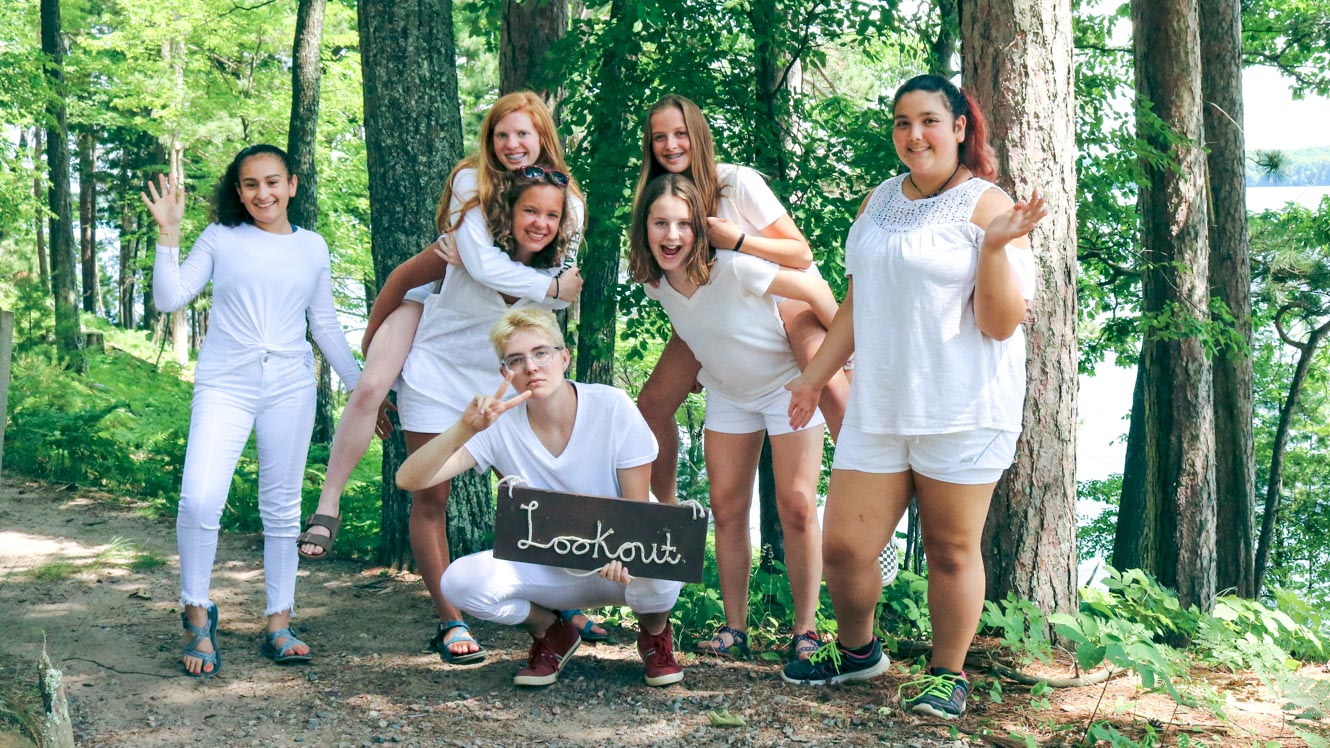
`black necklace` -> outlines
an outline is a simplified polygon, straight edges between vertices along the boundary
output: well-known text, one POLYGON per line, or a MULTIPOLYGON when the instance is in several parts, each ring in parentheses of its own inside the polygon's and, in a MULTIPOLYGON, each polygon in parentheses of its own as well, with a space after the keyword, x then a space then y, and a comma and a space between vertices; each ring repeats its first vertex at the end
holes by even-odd
POLYGON ((912 178, 912 174, 907 175, 907 181, 909 181, 911 186, 918 193, 926 199, 931 199, 936 197, 942 193, 954 178, 962 165, 959 161, 957 166, 952 173, 934 193, 925 195, 924 191, 918 187, 912 178))

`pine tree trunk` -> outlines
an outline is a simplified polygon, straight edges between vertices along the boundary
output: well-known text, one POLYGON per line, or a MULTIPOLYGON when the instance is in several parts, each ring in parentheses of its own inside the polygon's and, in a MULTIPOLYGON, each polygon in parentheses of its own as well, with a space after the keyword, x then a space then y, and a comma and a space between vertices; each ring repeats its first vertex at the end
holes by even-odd
POLYGON ((61 18, 58 0, 41 0, 40 11, 42 50, 51 62, 46 69, 52 95, 47 106, 46 152, 48 165, 48 205, 51 215, 49 222, 51 257, 54 286, 56 347, 64 366, 81 371, 87 366, 82 354, 83 342, 79 318, 75 272, 77 261, 74 244, 70 187, 70 166, 63 69, 64 47, 61 35, 61 18))
MULTIPOLYGON (((577 345, 577 381, 608 384, 612 382, 617 314, 617 294, 624 225, 614 217, 623 199, 622 186, 629 183, 634 146, 627 127, 629 117, 607 117, 594 120, 587 135, 591 144, 584 183, 588 199, 588 221, 581 265, 584 284, 580 300, 580 320, 577 345)), ((640 49, 640 42, 631 31, 634 20, 625 15, 625 0, 612 0, 606 37, 622 39, 622 43, 607 43, 596 74, 603 101, 631 101, 625 74, 635 50, 640 49)))
POLYGON ((929 64, 929 73, 947 78, 953 77, 956 72, 953 59, 956 52, 957 41, 960 25, 960 10, 958 0, 934 0, 939 14, 939 32, 930 45, 929 64))
POLYGON ((82 274, 82 306, 84 312, 95 315, 101 313, 99 275, 97 267, 96 244, 96 177, 95 166, 97 141, 95 131, 85 128, 77 135, 80 179, 80 251, 82 274))
POLYGON ((569 23, 568 0, 503 0, 499 58, 500 78, 500 95, 520 90, 533 90, 544 98, 552 111, 556 111, 563 94, 547 72, 547 58, 552 48, 567 32, 569 23))
POLYGON ((1245 185, 1245 147, 1243 130, 1242 67, 1242 9, 1240 0, 1200 0, 1200 28, 1205 139, 1208 150, 1211 291, 1232 313, 1234 343, 1223 348, 1213 361, 1215 401, 1216 563, 1217 589, 1233 589, 1239 595, 1250 598, 1256 595, 1253 553, 1255 502, 1254 433, 1251 297, 1251 265, 1249 253, 1245 185))
POLYGON ((1001 600, 1009 593, 1036 603, 1045 613, 1074 610, 1077 605, 1075 483, 1075 444, 1077 380, 1075 163, 1065 155, 1074 151, 1072 23, 1070 0, 1001 0, 983 3, 965 0, 960 13, 963 75, 965 83, 989 118, 998 165, 998 183, 1013 196, 1027 196, 1036 188, 1047 197, 1049 214, 1030 237, 1038 268, 1037 291, 1025 323, 1027 391, 1023 417, 1024 429, 1013 466, 1007 470, 994 493, 983 536, 988 599, 1001 600))
POLYGON ((1132 0, 1132 12, 1138 108, 1137 132, 1152 148, 1168 155, 1173 163, 1163 165, 1142 157, 1143 178, 1138 205, 1145 264, 1143 313, 1152 324, 1143 341, 1141 360, 1144 394, 1144 417, 1145 453, 1144 501, 1159 508, 1154 573, 1163 585, 1177 590, 1181 604, 1208 608, 1215 591, 1215 491, 1213 378, 1210 359, 1195 330, 1204 328, 1209 316, 1209 251, 1205 157, 1201 147, 1202 113, 1198 10, 1195 0, 1132 0))
POLYGON ((1147 436, 1145 430, 1145 369, 1138 364, 1134 387, 1123 474, 1122 491, 1119 504, 1118 517, 1111 563, 1117 569, 1156 569, 1157 557, 1160 504, 1150 500, 1146 488, 1146 474, 1147 436))
MULTIPOLYGON (((321 78, 321 44, 326 0, 300 0, 292 56, 292 101, 289 122, 287 151, 299 180, 297 192, 288 208, 289 219, 293 224, 312 231, 318 231, 318 179, 315 159, 319 113, 319 90, 321 78)), ((334 430, 331 368, 321 350, 315 347, 315 369, 317 377, 316 408, 311 443, 328 445, 332 442, 334 430)))
MULTIPOLYGON (((35 240, 39 271, 39 275, 44 289, 52 289, 52 280, 49 264, 49 257, 46 245, 46 220, 44 208, 38 208, 35 215, 35 240)), ((34 130, 33 147, 33 164, 41 161, 44 150, 44 130, 37 126, 34 130)), ((33 180, 33 193, 36 205, 40 205, 44 202, 43 197, 43 185, 41 173, 37 173, 33 180)))
MULTIPOLYGON (((371 217, 371 249, 377 285, 381 286, 392 269, 435 238, 433 209, 454 163, 462 156, 460 112, 457 90, 452 0, 361 0, 358 5, 371 217)), ((379 562, 402 568, 411 563, 408 529, 410 495, 396 489, 394 476, 404 454, 400 433, 384 444, 383 471, 383 502, 379 551, 379 562)), ((449 503, 461 500, 455 493, 449 503)))

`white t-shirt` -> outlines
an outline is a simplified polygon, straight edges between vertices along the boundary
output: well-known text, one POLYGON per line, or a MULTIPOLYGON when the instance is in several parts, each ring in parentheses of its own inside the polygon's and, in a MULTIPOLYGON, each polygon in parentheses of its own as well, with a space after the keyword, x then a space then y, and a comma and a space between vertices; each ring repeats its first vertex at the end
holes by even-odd
POLYGON ((164 313, 185 307, 211 279, 213 286, 212 305, 207 334, 199 354, 195 380, 201 381, 261 359, 266 354, 295 357, 311 355, 305 325, 338 375, 350 390, 357 385, 360 371, 341 327, 332 301, 330 263, 326 242, 317 232, 297 228, 290 234, 274 234, 242 222, 235 228, 211 223, 195 242, 183 263, 178 262, 179 249, 157 245, 153 281, 153 304, 164 313))
POLYGON ((798 375, 799 371, 776 307, 776 300, 768 291, 780 267, 762 259, 728 250, 718 250, 712 269, 710 283, 698 288, 690 298, 678 293, 663 276, 656 287, 644 285, 646 295, 662 304, 678 336, 686 342, 702 366, 698 379, 707 389, 712 389, 733 400, 750 400, 770 393, 798 375))
MULTIPOLYGON (((716 217, 727 219, 735 223, 744 235, 761 235, 761 231, 775 222, 788 212, 761 175, 750 167, 720 163, 717 167, 717 176, 720 188, 716 217)), ((815 262, 803 270, 815 277, 822 278, 815 262)), ((775 297, 778 303, 784 297, 775 297)))
MULTIPOLYGON (((973 304, 979 253, 985 232, 970 220, 981 195, 997 186, 976 177, 932 199, 908 200, 901 189, 905 174, 880 184, 849 231, 846 248, 846 272, 854 280, 855 373, 845 423, 870 433, 914 435, 954 432, 986 428, 1020 432, 1025 390, 1025 343, 1023 325, 1004 342, 983 335, 975 321, 973 304)), ((1017 283, 1025 299, 1034 298, 1036 273, 1032 251, 1008 245, 1006 251, 1017 283)))
POLYGON ((519 475, 535 488, 597 496, 622 497, 617 471, 654 462, 657 452, 657 443, 641 414, 625 392, 607 385, 571 383, 576 388, 578 403, 572 432, 562 454, 551 455, 532 430, 526 401, 503 415, 488 428, 472 437, 463 447, 477 461, 476 470, 482 473, 494 467, 502 476, 519 475))

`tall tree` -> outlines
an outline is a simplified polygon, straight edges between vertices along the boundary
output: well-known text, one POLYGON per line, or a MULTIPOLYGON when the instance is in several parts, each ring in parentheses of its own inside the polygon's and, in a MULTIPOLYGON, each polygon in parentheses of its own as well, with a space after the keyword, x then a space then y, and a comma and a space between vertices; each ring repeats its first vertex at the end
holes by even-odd
POLYGON ((929 73, 949 78, 956 73, 953 60, 956 50, 960 11, 959 0, 935 0, 934 4, 939 14, 939 25, 937 34, 930 43, 929 64, 929 73))
POLYGON ((1075 163, 1064 155, 1074 151, 1073 46, 1070 0, 963 0, 960 10, 963 80, 989 118, 1000 183, 1012 195, 1027 196, 1036 188, 1048 196, 1049 216, 1030 237, 1038 266, 1038 290, 1026 322, 1027 392, 1024 408, 1024 429, 1013 466, 1006 471, 994 494, 983 536, 988 598, 1001 600, 1009 593, 1034 602, 1045 612, 1073 610, 1076 604, 1075 432, 1077 380, 1075 163))
POLYGON ((499 63, 500 77, 500 93, 505 94, 518 90, 527 89, 535 91, 542 96, 555 112, 562 96, 559 87, 551 81, 547 69, 548 58, 553 47, 568 32, 568 0, 503 0, 503 13, 500 31, 499 63))
MULTIPOLYGON (((321 64, 321 46, 326 0, 299 0, 292 56, 292 96, 287 150, 299 180, 299 188, 288 209, 290 221, 297 226, 318 231, 318 182, 315 157, 320 98, 321 64)), ((312 443, 331 444, 333 432, 331 368, 321 351, 316 349, 315 360, 318 383, 312 443)))
POLYGON ((80 213, 79 224, 80 256, 82 272, 82 301, 83 311, 89 314, 97 314, 101 312, 100 286, 96 250, 97 190, 96 169, 97 136, 94 128, 86 127, 80 130, 77 136, 79 167, 79 191, 80 213))
MULTIPOLYGON (((451 0, 361 0, 358 7, 362 60, 366 148, 368 156, 372 254, 377 286, 381 286, 392 269, 434 238, 434 208, 452 166, 462 153, 451 0)), ((379 560, 402 568, 411 561, 408 528, 410 495, 396 489, 394 477, 405 451, 398 435, 385 444, 383 462, 383 498, 379 560)), ((455 480, 449 504, 450 548, 457 557, 477 546, 474 537, 492 525, 493 505, 486 477, 478 480, 471 471, 455 480), (455 530, 469 537, 454 537, 455 530)))
POLYGON ((1199 0, 1205 140, 1208 154, 1210 266, 1211 291, 1231 315, 1233 334, 1214 359, 1214 391, 1224 395, 1214 399, 1216 510, 1216 576, 1218 589, 1233 589, 1243 597, 1256 596, 1253 552, 1255 497, 1253 382, 1251 302, 1251 274, 1246 203, 1242 84, 1242 3, 1238 0, 1199 0))
MULTIPOLYGON (((623 195, 619 186, 627 182, 633 150, 629 114, 600 118, 590 123, 588 165, 583 182, 588 196, 586 242, 581 267, 584 280, 577 348, 577 373, 579 382, 611 383, 613 374, 619 273, 624 222, 616 213, 623 213, 623 195)), ((625 0, 612 0, 601 54, 595 74, 601 98, 605 101, 630 101, 632 96, 625 73, 643 44, 633 29, 634 20, 626 11, 625 0)))
POLYGON ((1202 146, 1202 98, 1197 0, 1132 0, 1137 98, 1137 126, 1143 175, 1138 202, 1144 264, 1144 335, 1139 365, 1141 408, 1133 408, 1114 562, 1119 568, 1142 567, 1156 575, 1163 584, 1177 590, 1181 604, 1208 607, 1215 591, 1215 488, 1213 379, 1205 337, 1209 319, 1209 253, 1205 157, 1202 146))
POLYGON ((47 78, 50 88, 47 109, 46 151, 48 170, 49 235, 54 286, 56 347, 65 364, 81 370, 85 365, 82 354, 83 342, 79 320, 75 276, 77 260, 74 248, 71 201, 68 138, 63 69, 64 45, 61 33, 61 18, 58 0, 41 0, 40 13, 42 49, 48 60, 47 78))
MULTIPOLYGON (((46 202, 43 198, 43 183, 41 169, 34 169, 33 192, 35 204, 39 206, 36 212, 35 229, 35 243, 39 269, 39 276, 44 288, 50 289, 52 281, 49 265, 49 256, 46 244, 46 210, 43 206, 46 202)), ((41 161, 44 148, 44 132, 42 127, 36 127, 33 131, 33 163, 37 165, 41 161)))

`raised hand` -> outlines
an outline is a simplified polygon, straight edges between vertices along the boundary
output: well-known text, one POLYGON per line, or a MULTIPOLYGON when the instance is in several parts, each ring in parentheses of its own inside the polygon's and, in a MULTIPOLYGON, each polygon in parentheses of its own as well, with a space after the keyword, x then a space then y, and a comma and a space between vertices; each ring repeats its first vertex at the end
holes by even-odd
POLYGON ((603 566, 598 572, 600 576, 610 581, 617 582, 625 586, 631 583, 633 579, 624 565, 619 560, 613 560, 603 566))
POLYGON ((150 179, 147 185, 148 194, 141 191, 140 195, 162 232, 178 234, 184 213, 184 186, 173 183, 164 175, 159 175, 156 186, 150 179))
POLYGON ((707 230, 708 242, 717 249, 731 249, 737 244, 742 232, 734 222, 723 218, 707 217, 707 230))
POLYGON ((1004 246, 1013 240, 1029 234, 1038 222, 1048 215, 1045 199, 1035 188, 1029 198, 1017 201, 1010 210, 993 218, 985 231, 985 240, 995 246, 1004 246))
POLYGON ((455 241, 450 233, 444 233, 439 236, 434 246, 434 253, 445 261, 449 265, 463 266, 463 262, 457 249, 455 241))
POLYGON ((529 390, 524 392, 506 401, 502 399, 510 384, 513 376, 512 372, 506 372, 503 380, 493 396, 477 395, 472 399, 462 417, 462 424, 476 432, 484 431, 498 419, 505 412, 528 399, 533 393, 529 390))
POLYGON ((802 428, 808 424, 818 404, 822 387, 815 387, 806 381, 802 374, 786 384, 784 388, 792 394, 788 412, 791 427, 797 430, 802 428))

